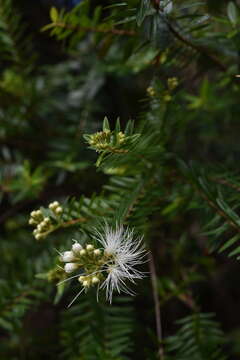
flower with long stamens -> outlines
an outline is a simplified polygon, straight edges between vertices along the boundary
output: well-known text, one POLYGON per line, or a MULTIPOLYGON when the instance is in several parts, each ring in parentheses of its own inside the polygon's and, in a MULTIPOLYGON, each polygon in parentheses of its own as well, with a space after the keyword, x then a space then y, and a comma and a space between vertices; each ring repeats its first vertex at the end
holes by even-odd
POLYGON ((89 242, 85 247, 76 242, 72 247, 72 251, 67 251, 61 254, 61 260, 65 262, 64 270, 68 273, 74 272, 77 268, 82 272, 62 281, 64 282, 77 277, 82 286, 82 290, 78 294, 71 303, 80 295, 82 291, 86 290, 91 287, 97 285, 97 297, 99 289, 105 289, 106 293, 106 297, 111 303, 113 294, 115 290, 119 293, 123 292, 134 296, 134 292, 128 287, 128 282, 135 283, 135 279, 142 279, 145 275, 135 267, 145 262, 146 251, 142 243, 142 238, 135 237, 133 230, 119 226, 112 228, 106 224, 101 231, 95 231, 94 236, 95 242, 102 246, 96 248, 89 242))
POLYGON ((143 263, 146 255, 146 251, 142 244, 142 238, 135 238, 133 230, 125 229, 121 226, 117 226, 116 229, 111 228, 106 224, 102 232, 96 232, 95 238, 103 247, 105 256, 109 257, 110 261, 106 265, 107 276, 100 287, 106 289, 106 296, 111 304, 113 291, 117 290, 119 294, 121 291, 134 296, 134 292, 126 285, 126 281, 128 280, 134 283, 134 279, 142 279, 145 275, 134 267, 143 263))

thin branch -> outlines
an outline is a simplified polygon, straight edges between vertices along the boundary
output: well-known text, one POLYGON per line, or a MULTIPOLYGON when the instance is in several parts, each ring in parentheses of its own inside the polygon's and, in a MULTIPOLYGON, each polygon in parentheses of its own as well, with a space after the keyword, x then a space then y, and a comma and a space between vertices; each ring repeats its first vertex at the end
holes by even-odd
POLYGON ((76 219, 75 219, 65 222, 61 224, 61 227, 66 227, 77 224, 78 223, 82 223, 87 222, 88 219, 87 219, 83 217, 80 218, 76 219))
POLYGON ((239 232, 240 232, 240 227, 220 209, 210 200, 208 198, 204 193, 197 188, 198 193, 202 196, 202 198, 206 200, 210 206, 211 207, 216 210, 216 211, 220 216, 224 218, 229 225, 239 232))
POLYGON ((56 27, 59 27, 67 29, 74 31, 83 31, 94 32, 110 34, 125 36, 135 36, 137 32, 129 30, 114 29, 116 28, 107 29, 91 27, 77 26, 75 26, 68 24, 56 22, 56 23, 52 24, 56 27))
POLYGON ((157 335, 159 342, 159 348, 158 352, 160 360, 164 360, 164 351, 162 343, 163 338, 162 333, 161 316, 160 303, 158 295, 157 286, 157 276, 153 257, 150 251, 149 253, 149 264, 151 279, 153 292, 153 296, 155 307, 155 317, 156 325, 157 335))
MULTIPOLYGON (((221 70, 222 71, 227 71, 227 66, 220 61, 215 55, 209 53, 207 48, 204 47, 193 43, 188 39, 181 35, 173 26, 170 22, 168 22, 168 26, 171 33, 180 41, 198 52, 202 53, 205 56, 218 66, 221 70)), ((103 33, 116 35, 127 36, 136 36, 137 32, 133 30, 125 30, 112 28, 110 29, 105 29, 92 27, 76 26, 59 22, 57 22, 53 24, 55 27, 59 27, 67 29, 74 31, 85 31, 103 33)), ((158 5, 159 7, 159 1, 157 1, 158 5)))
POLYGON ((172 24, 168 22, 168 25, 169 29, 174 36, 180 41, 186 45, 199 52, 205 56, 217 65, 221 70, 222 71, 227 71, 227 66, 220 61, 215 55, 209 53, 207 48, 206 48, 203 46, 192 43, 191 41, 180 34, 177 31, 172 25, 172 24))
POLYGON ((45 232, 44 233, 40 233, 44 236, 44 238, 50 234, 60 229, 61 228, 66 228, 70 226, 72 226, 76 224, 83 223, 87 222, 88 219, 81 217, 82 218, 75 219, 65 222, 59 224, 51 228, 45 232))
POLYGON ((217 183, 222 184, 220 185, 225 185, 232 188, 233 189, 239 192, 240 192, 240 187, 234 184, 230 183, 225 179, 210 178, 210 180, 215 181, 217 183))

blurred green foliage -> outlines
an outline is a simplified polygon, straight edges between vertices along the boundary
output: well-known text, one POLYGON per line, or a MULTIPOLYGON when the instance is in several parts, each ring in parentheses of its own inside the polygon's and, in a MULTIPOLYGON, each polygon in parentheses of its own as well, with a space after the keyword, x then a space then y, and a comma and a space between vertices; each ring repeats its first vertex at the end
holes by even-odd
POLYGON ((1 359, 29 359, 110 360, 139 359, 182 360, 239 359, 239 341, 240 337, 238 280, 240 251, 240 215, 239 202, 240 178, 237 164, 240 155, 239 140, 239 99, 240 9, 237 1, 212 1, 131 0, 127 2, 106 1, 102 3, 84 0, 70 11, 59 7, 50 7, 48 23, 36 31, 19 4, 9 0, 0 0, 0 227, 0 252, 2 256, 0 286, 0 349, 1 359), (134 228, 136 232, 143 235, 152 256, 144 269, 150 274, 137 285, 137 297, 116 296, 111 307, 102 298, 98 304, 94 291, 81 296, 69 310, 67 305, 79 287, 74 283, 56 287, 60 274, 56 271, 57 255, 55 248, 62 252, 71 245, 72 238, 85 241, 92 230, 104 219, 110 223, 119 222, 134 228), (51 226, 37 242, 28 223, 30 212, 38 208, 50 218, 51 226), (48 209, 49 202, 58 200, 64 210, 60 218, 48 209), (44 47, 37 45, 40 38, 44 47))

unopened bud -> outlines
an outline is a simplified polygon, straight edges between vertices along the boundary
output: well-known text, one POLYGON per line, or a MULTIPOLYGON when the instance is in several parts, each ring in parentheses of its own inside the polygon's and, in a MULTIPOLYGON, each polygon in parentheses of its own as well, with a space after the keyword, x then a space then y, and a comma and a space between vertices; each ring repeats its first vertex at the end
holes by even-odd
POLYGON ((43 226, 42 222, 37 225, 37 230, 40 231, 42 230, 43 226))
POLYGON ((63 262, 70 262, 75 260, 75 257, 73 252, 71 251, 65 251, 62 256, 62 258, 61 258, 63 262))
POLYGON ((70 263, 72 262, 65 264, 64 269, 66 273, 70 273, 74 271, 78 268, 78 265, 75 263, 70 263))
POLYGON ((72 251, 76 253, 79 253, 82 249, 81 243, 80 245, 78 242, 75 242, 72 246, 72 251))
POLYGON ((58 214, 61 214, 63 211, 62 207, 58 206, 55 211, 57 215, 58 214))
POLYGON ((94 251, 94 255, 98 256, 101 255, 101 250, 99 249, 95 249, 94 251))
POLYGON ((93 283, 91 284, 96 284, 100 281, 98 277, 94 276, 91 281, 93 283))

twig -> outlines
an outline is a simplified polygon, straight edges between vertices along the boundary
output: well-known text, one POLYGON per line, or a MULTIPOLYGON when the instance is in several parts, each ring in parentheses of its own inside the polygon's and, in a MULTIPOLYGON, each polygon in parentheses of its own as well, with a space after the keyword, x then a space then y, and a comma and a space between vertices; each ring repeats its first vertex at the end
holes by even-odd
POLYGON ((54 26, 63 28, 75 31, 87 31, 91 32, 108 33, 116 35, 134 36, 136 35, 136 31, 117 29, 113 28, 109 29, 96 28, 92 27, 76 26, 75 26, 68 24, 56 22, 56 23, 53 24, 54 26))
POLYGON ((75 219, 65 222, 61 224, 61 227, 67 227, 78 223, 82 223, 87 222, 87 219, 83 217, 80 218, 76 219, 75 219))
POLYGON ((43 233, 41 234, 45 237, 44 238, 50 234, 60 229, 61 228, 66 228, 73 225, 80 223, 88 222, 87 221, 87 219, 82 217, 83 218, 81 218, 70 220, 69 221, 58 224, 55 226, 51 228, 43 233))
POLYGON ((240 187, 234 184, 230 183, 226 180, 224 179, 210 178, 210 180, 215 181, 217 183, 222 184, 220 185, 225 185, 232 188, 233 189, 239 192, 240 192, 240 187))
POLYGON ((186 45, 201 53, 207 57, 218 66, 221 70, 225 72, 228 69, 226 65, 219 61, 219 59, 214 55, 209 53, 205 47, 198 45, 197 45, 193 43, 188 39, 184 37, 180 34, 177 31, 172 25, 172 24, 168 22, 168 25, 169 29, 174 36, 180 41, 186 45))
MULTIPOLYGON (((208 58, 213 62, 223 71, 227 71, 227 66, 220 61, 215 55, 209 53, 207 49, 207 48, 204 47, 193 43, 188 39, 184 37, 180 34, 177 31, 170 22, 167 22, 168 26, 171 33, 179 40, 186 45, 201 53, 208 58)), ((53 24, 54 26, 63 28, 68 29, 74 31, 85 31, 102 33, 125 36, 136 36, 137 32, 133 30, 125 30, 112 28, 110 29, 105 29, 92 27, 76 26, 75 26, 68 24, 57 22, 53 24)), ((159 7, 159 0, 156 0, 154 7, 159 7)))
POLYGON ((153 257, 150 251, 149 253, 149 264, 151 279, 153 292, 153 296, 155 307, 155 317, 156 325, 157 335, 159 342, 159 348, 158 352, 160 360, 164 360, 164 351, 162 343, 162 333, 161 316, 160 303, 158 295, 157 286, 157 278, 155 266, 153 257))
POLYGON ((210 206, 211 207, 216 210, 218 214, 226 220, 229 225, 239 232, 240 232, 240 227, 220 209, 210 200, 208 198, 203 192, 198 189, 197 188, 198 193, 202 196, 202 198, 206 200, 210 206))

